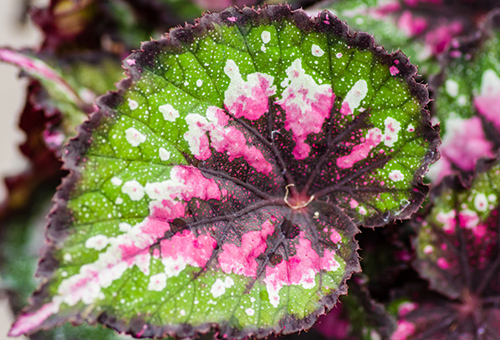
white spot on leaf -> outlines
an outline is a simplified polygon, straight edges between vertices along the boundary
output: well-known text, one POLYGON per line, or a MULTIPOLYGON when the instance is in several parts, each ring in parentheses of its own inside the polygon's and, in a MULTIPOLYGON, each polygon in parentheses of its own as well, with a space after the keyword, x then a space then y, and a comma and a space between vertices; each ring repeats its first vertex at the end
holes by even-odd
POLYGON ((164 104, 164 105, 159 106, 158 110, 162 113, 165 120, 173 122, 174 121, 180 116, 178 110, 175 109, 172 105, 168 104, 164 104))
POLYGON ((400 170, 392 170, 389 174, 389 179, 396 182, 398 181, 402 181, 404 180, 404 176, 401 172, 400 170))
POLYGON ((351 113, 360 106, 361 101, 365 98, 368 92, 367 82, 362 79, 357 81, 349 91, 346 96, 343 102, 343 106, 345 102, 349 107, 351 113))
POLYGON ((131 110, 133 110, 137 109, 139 105, 138 105, 137 101, 130 99, 128 99, 128 105, 131 110))
POLYGON ((127 232, 131 230, 132 228, 133 227, 129 224, 124 222, 120 223, 119 224, 119 230, 123 232, 127 232))
POLYGON ((115 178, 114 176, 111 180, 111 183, 116 186, 120 186, 121 185, 123 181, 119 178, 115 176, 115 178))
POLYGON ((477 193, 474 199, 474 205, 477 211, 486 211, 488 207, 488 201, 485 194, 481 193, 477 193))
POLYGON ((445 81, 445 89, 448 94, 452 97, 456 97, 458 95, 459 91, 459 85, 456 81, 449 79, 445 81))
POLYGON ((217 298, 225 294, 226 288, 230 288, 234 285, 234 281, 229 277, 226 277, 224 281, 218 278, 212 286, 210 291, 213 297, 217 298))
POLYGON ((160 273, 150 277, 150 281, 148 285, 148 290, 153 291, 161 291, 165 289, 166 285, 167 277, 165 273, 160 273))
POLYGON ((125 131, 125 135, 128 142, 134 147, 136 147, 142 143, 146 141, 146 136, 140 133, 137 129, 133 128, 130 128, 125 131))
POLYGON ((142 185, 137 181, 135 180, 131 180, 133 181, 127 181, 122 187, 122 192, 130 197, 130 199, 134 201, 138 201, 142 199, 144 196, 144 189, 142 185))
POLYGON ((397 142, 398 138, 398 134, 401 129, 401 125, 398 121, 391 117, 387 117, 384 122, 385 127, 384 134, 382 138, 385 145, 389 147, 391 147, 397 142))
POLYGON ((160 159, 163 161, 166 161, 170 159, 171 153, 164 148, 162 147, 160 147, 159 152, 160 159))
POLYGON ((321 47, 315 44, 313 44, 311 48, 312 54, 314 56, 319 57, 323 56, 325 52, 321 49, 321 47))
POLYGON ((99 251, 105 248, 108 244, 108 237, 107 237, 103 235, 98 235, 91 237, 87 240, 85 244, 86 248, 94 249, 99 251))
POLYGON ((266 44, 270 42, 271 36, 270 32, 266 31, 263 31, 261 35, 261 38, 264 44, 266 44))

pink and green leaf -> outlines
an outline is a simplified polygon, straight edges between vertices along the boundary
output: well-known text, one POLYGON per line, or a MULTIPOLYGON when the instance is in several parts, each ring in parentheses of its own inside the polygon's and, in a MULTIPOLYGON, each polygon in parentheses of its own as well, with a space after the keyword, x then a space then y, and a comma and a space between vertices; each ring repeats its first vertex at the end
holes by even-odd
POLYGON ((401 52, 389 56, 364 34, 349 35, 347 26, 327 12, 313 19, 280 5, 257 10, 231 8, 219 14, 205 15, 196 25, 172 30, 165 39, 146 43, 125 61, 130 78, 120 83, 120 90, 99 99, 100 110, 79 128, 80 134, 66 149, 65 165, 71 172, 57 195, 47 236, 52 244, 38 270, 47 279, 30 306, 13 325, 12 336, 56 325, 66 320, 98 322, 139 337, 190 336, 215 328, 221 337, 266 336, 271 333, 289 333, 308 328, 346 292, 346 281, 359 267, 355 236, 359 226, 373 227, 408 217, 417 210, 429 189, 421 182, 429 164, 435 160, 438 137, 424 108, 428 100, 426 87, 414 81, 416 69, 401 52))
MULTIPOLYGON (((487 162, 483 160, 478 163, 477 174, 472 183, 470 188, 466 190, 462 188, 457 178, 445 180, 433 198, 431 207, 427 215, 423 218, 416 242, 417 256, 415 266, 420 275, 429 281, 431 288, 447 297, 446 302, 439 302, 433 307, 440 316, 427 319, 427 324, 422 330, 430 328, 429 323, 433 323, 452 334, 499 334, 500 327, 498 323, 500 292, 500 233, 499 224, 500 168, 498 160, 487 162)), ((423 314, 430 312, 431 307, 423 305, 426 310, 423 314)), ((428 333, 428 338, 432 338, 428 333)))
POLYGON ((454 47, 447 53, 445 67, 439 76, 432 81, 436 98, 434 105, 435 117, 441 124, 443 142, 440 147, 441 159, 430 167, 429 178, 437 185, 445 176, 455 173, 459 173, 466 179, 470 178, 478 160, 483 157, 493 157, 498 148, 500 127, 499 95, 500 83, 500 34, 498 23, 500 13, 497 9, 490 14, 482 31, 472 38, 458 40, 454 47))

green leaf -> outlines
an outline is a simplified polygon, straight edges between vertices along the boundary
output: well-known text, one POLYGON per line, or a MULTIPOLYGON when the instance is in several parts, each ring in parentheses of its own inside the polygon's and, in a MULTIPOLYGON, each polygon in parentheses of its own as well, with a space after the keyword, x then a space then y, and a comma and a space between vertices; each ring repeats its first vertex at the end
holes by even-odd
POLYGON ((417 210, 429 189, 421 182, 429 164, 435 160, 438 138, 423 107, 429 100, 425 87, 413 81, 416 69, 403 54, 386 55, 366 34, 349 35, 347 26, 325 11, 315 20, 281 5, 258 10, 230 8, 220 14, 205 15, 197 25, 174 30, 163 40, 147 43, 125 61, 130 78, 120 84, 120 91, 100 98, 100 111, 79 129, 80 133, 66 151, 65 166, 72 171, 56 197, 57 205, 50 219, 48 236, 53 244, 38 269, 47 279, 31 306, 18 319, 9 333, 15 335, 53 326, 65 320, 99 322, 139 337, 190 337, 214 327, 221 337, 267 336, 271 333, 289 333, 309 327, 346 292, 346 281, 359 267, 354 237, 360 225, 372 227, 408 217, 417 210))
POLYGON ((498 95, 500 90, 500 31, 497 23, 500 16, 500 10, 490 14, 482 31, 473 38, 461 39, 456 44, 448 53, 442 73, 434 79, 432 83, 436 98, 434 105, 435 118, 441 122, 443 144, 440 147, 441 159, 432 166, 428 176, 436 185, 446 176, 456 172, 460 173, 464 178, 470 177, 475 167, 477 160, 483 157, 492 157, 497 150, 497 146, 500 141, 499 135, 500 129, 500 116, 498 95), (488 122, 483 126, 482 120, 488 122))
MULTIPOLYGON (((422 10, 409 10, 403 1, 365 0, 341 0, 322 3, 313 7, 314 8, 330 10, 341 19, 347 21, 352 29, 373 33, 376 40, 383 45, 386 50, 391 51, 402 50, 419 68, 419 73, 426 75, 438 73, 440 69, 436 56, 449 44, 452 36, 462 32, 462 25, 454 22, 448 17, 441 16, 444 11, 444 6, 435 5, 436 11, 422 10)), ((446 14, 454 11, 447 8, 446 14)))

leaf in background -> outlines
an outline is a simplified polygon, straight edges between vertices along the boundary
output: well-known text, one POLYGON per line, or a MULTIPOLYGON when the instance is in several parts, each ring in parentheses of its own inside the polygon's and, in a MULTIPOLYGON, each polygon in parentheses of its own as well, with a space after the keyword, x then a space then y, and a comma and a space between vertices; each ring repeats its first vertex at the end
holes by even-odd
POLYGON ((473 24, 471 18, 463 14, 463 4, 459 6, 439 2, 411 1, 359 0, 322 1, 307 11, 311 12, 315 9, 327 9, 331 11, 341 19, 349 22, 352 29, 370 32, 378 42, 382 44, 386 50, 402 50, 419 67, 419 72, 426 76, 440 72, 437 56, 444 52, 454 37, 468 31, 473 24))
MULTIPOLYGON (((500 232, 499 225, 500 169, 499 160, 487 162, 483 161, 478 163, 477 175, 469 190, 460 190, 459 180, 445 180, 432 201, 432 207, 421 223, 416 244, 418 256, 415 265, 419 273, 430 282, 430 287, 450 299, 447 303, 436 303, 448 312, 440 312, 437 307, 435 312, 442 315, 438 317, 427 312, 426 324, 414 324, 415 331, 424 332, 431 328, 430 323, 443 330, 447 330, 448 334, 454 338, 464 338, 484 334, 486 339, 493 339, 500 334, 500 232)), ((437 338, 437 329, 435 334, 427 333, 423 339, 437 338)), ((406 320, 413 320, 407 316, 406 320)))
POLYGON ((80 136, 66 149, 66 165, 72 172, 57 195, 57 205, 51 217, 48 236, 52 243, 38 270, 48 281, 34 297, 34 304, 20 316, 9 333, 14 335, 51 327, 69 319, 78 323, 97 321, 139 337, 161 337, 168 333, 187 338, 215 327, 222 337, 242 338, 248 335, 263 337, 271 333, 289 333, 309 327, 346 292, 346 279, 359 268, 354 237, 360 225, 371 227, 408 217, 417 210, 429 189, 421 182, 429 164, 435 160, 438 135, 430 126, 428 113, 422 108, 428 101, 427 89, 413 80, 416 70, 403 54, 387 55, 366 34, 348 35, 348 27, 326 12, 312 21, 301 11, 291 12, 287 6, 272 6, 259 10, 231 8, 219 14, 205 15, 197 25, 174 30, 164 40, 148 43, 126 60, 131 78, 121 83, 121 90, 100 99, 101 110, 80 128, 80 136))
POLYGON ((33 114, 42 109, 47 119, 43 133, 47 145, 58 152, 60 148, 68 138, 75 136, 76 132, 75 127, 80 124, 87 118, 88 114, 96 109, 94 102, 95 96, 103 94, 114 87, 114 83, 122 78, 121 64, 113 57, 106 55, 81 55, 77 57, 56 60, 54 57, 40 57, 31 52, 16 51, 2 47, 0 51, 0 61, 10 63, 20 68, 32 78, 40 82, 43 88, 27 97, 33 107, 33 114), (53 116, 58 116, 56 120, 53 116))
POLYGON ((345 313, 332 313, 334 310, 322 318, 326 321, 331 314, 331 319, 329 324, 320 324, 321 317, 313 329, 320 330, 322 334, 326 335, 326 339, 357 339, 368 340, 380 338, 385 340, 393 333, 396 328, 396 320, 388 313, 383 305, 374 301, 368 288, 368 277, 363 274, 355 274, 349 282, 349 294, 340 297, 340 303, 334 308, 340 308, 345 313), (344 325, 345 329, 343 333, 338 333, 338 329, 343 330, 342 323, 337 321, 344 319, 344 325))
POLYGON ((441 122, 441 126, 443 143, 440 147, 441 159, 432 166, 428 175, 435 185, 447 175, 458 172, 467 182, 475 168, 476 161, 483 157, 492 157, 500 145, 500 115, 498 98, 500 94, 500 9, 491 13, 481 34, 473 38, 462 39, 450 50, 444 63, 443 72, 432 81, 435 94, 434 109, 437 120, 441 122), (487 122, 483 128, 483 119, 487 122))

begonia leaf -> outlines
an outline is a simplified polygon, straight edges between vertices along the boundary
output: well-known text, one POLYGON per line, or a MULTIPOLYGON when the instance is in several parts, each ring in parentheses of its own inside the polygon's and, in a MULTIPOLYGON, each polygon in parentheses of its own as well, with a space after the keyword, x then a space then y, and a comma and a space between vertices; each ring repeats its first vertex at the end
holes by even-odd
POLYGON ((477 160, 483 157, 492 157, 496 152, 500 143, 500 113, 499 109, 500 79, 500 11, 494 11, 489 17, 481 33, 471 38, 461 39, 448 53, 442 73, 432 81, 435 94, 434 111, 436 119, 441 122, 441 126, 443 143, 440 147, 441 159, 430 167, 429 178, 436 184, 440 182, 442 178, 456 172, 460 173, 464 178, 468 178, 475 168, 477 160))
POLYGON ((341 19, 349 22, 352 29, 359 30, 372 33, 377 41, 390 51, 402 50, 414 63, 418 65, 420 74, 427 75, 438 73, 440 69, 437 56, 444 52, 451 42, 453 38, 464 32, 470 25, 462 14, 463 6, 447 6, 442 3, 422 3, 399 0, 390 1, 382 0, 335 0, 321 2, 307 11, 311 12, 315 9, 326 9, 331 11, 341 19))
MULTIPOLYGON (((448 311, 432 321, 443 330, 455 335, 480 335, 485 333, 498 335, 500 330, 500 231, 499 226, 500 166, 499 161, 483 161, 478 162, 477 174, 469 189, 461 189, 458 179, 447 178, 435 193, 430 210, 421 223, 416 242, 417 256, 415 265, 419 273, 428 280, 432 289, 449 298, 447 303, 435 303, 448 311)), ((488 336, 480 338, 496 339, 488 336)), ((436 338, 428 334, 428 338, 436 338)))
POLYGON ((125 61, 130 78, 120 84, 120 91, 99 99, 100 110, 79 129, 80 134, 66 149, 65 166, 72 172, 58 192, 47 235, 52 244, 38 268, 46 281, 9 333, 17 335, 51 327, 64 321, 101 323, 139 337, 162 337, 169 334, 187 338, 216 328, 220 337, 241 338, 251 334, 262 338, 271 333, 289 333, 309 327, 346 292, 346 279, 360 269, 354 237, 360 225, 372 227, 408 217, 417 210, 429 189, 421 182, 429 164, 436 159, 439 139, 423 106, 429 101, 426 87, 414 81, 416 69, 401 52, 389 55, 366 34, 349 35, 347 26, 326 11, 313 20, 301 11, 292 12, 287 6, 272 6, 257 10, 230 8, 220 14, 207 14, 195 25, 173 30, 163 40, 146 43, 125 61))

